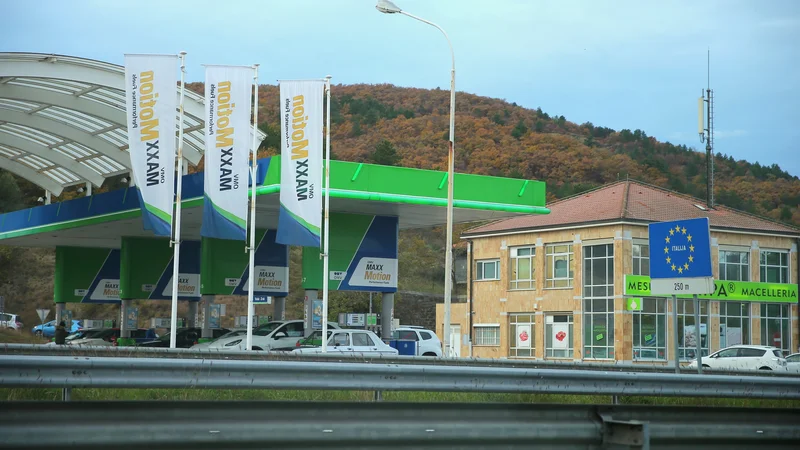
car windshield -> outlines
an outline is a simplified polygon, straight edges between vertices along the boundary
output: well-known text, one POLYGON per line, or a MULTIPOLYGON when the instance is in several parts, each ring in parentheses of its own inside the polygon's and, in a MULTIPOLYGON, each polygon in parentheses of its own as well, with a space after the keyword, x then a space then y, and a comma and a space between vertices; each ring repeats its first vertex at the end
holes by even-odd
MULTIPOLYGON (((312 334, 305 338, 300 341, 299 345, 304 346, 310 346, 317 347, 321 346, 321 340, 322 332, 318 330, 313 332, 312 334)), ((327 332, 328 340, 332 334, 332 330, 327 332)))
POLYGON ((278 327, 284 323, 282 322, 269 322, 269 323, 262 325, 257 328, 253 330, 253 334, 259 336, 266 336, 273 332, 278 327))
POLYGON ((67 336, 65 339, 66 340, 85 339, 94 337, 97 334, 103 331, 102 329, 91 329, 85 330, 77 331, 67 336))
POLYGON ((117 333, 118 330, 114 329, 107 329, 105 330, 101 330, 97 333, 92 336, 92 338, 101 339, 107 338, 113 336, 117 333))
POLYGON ((230 332, 229 332, 220 336, 219 337, 212 340, 212 342, 215 341, 222 339, 234 337, 246 334, 246 330, 235 330, 230 332))
POLYGON ((411 340, 417 340, 416 332, 409 330, 395 330, 392 334, 392 339, 411 340))

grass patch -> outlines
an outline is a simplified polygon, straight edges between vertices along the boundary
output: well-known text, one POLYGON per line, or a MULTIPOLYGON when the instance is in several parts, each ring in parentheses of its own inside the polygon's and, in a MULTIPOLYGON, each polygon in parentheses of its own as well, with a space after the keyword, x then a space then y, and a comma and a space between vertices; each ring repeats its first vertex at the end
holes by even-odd
POLYGON ((16 331, 17 330, 0 329, 0 343, 21 344, 44 344, 50 341, 47 339, 36 336, 24 330, 16 331))
MULTIPOLYGON (((323 391, 198 389, 72 389, 71 398, 76 401, 130 400, 135 401, 191 401, 195 400, 216 401, 348 401, 359 402, 372 401, 375 393, 364 391, 323 391)), ((453 402, 476 403, 524 403, 535 404, 539 403, 578 404, 612 404, 612 397, 604 395, 515 394, 426 392, 383 392, 383 400, 391 402, 453 402)), ((641 397, 629 396, 620 398, 620 403, 627 405, 690 406, 776 408, 800 408, 800 401, 749 399, 731 399, 668 397, 641 397)), ((60 401, 62 393, 60 389, 11 388, 0 390, 0 401, 60 401)))

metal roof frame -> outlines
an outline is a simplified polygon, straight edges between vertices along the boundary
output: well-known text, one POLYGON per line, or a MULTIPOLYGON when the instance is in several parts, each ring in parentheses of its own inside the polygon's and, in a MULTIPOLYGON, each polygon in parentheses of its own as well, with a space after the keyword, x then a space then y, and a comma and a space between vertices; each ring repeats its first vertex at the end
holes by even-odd
MULTIPOLYGON (((65 187, 85 183, 100 187, 106 178, 128 172, 131 168, 128 149, 124 89, 124 66, 72 56, 35 53, 0 53, 0 167, 28 180, 58 196, 65 187)), ((186 89, 184 104, 184 158, 194 165, 199 164, 204 152, 204 96, 186 89)), ((266 136, 256 128, 251 130, 260 141, 266 136)), ((176 85, 176 96, 181 95, 176 85)))

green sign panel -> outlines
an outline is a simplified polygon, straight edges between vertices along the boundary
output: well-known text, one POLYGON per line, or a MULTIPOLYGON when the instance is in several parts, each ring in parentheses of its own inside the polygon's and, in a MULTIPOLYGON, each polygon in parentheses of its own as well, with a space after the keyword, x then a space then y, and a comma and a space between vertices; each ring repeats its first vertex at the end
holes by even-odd
MULTIPOLYGON (((245 250, 246 243, 242 241, 207 238, 203 237, 201 253, 201 295, 247 295, 249 286, 249 255, 245 250)), ((255 288, 254 300, 256 304, 266 302, 268 296, 285 297, 289 292, 288 246, 275 243, 275 230, 257 229, 255 238, 256 244, 256 252, 254 257, 255 288)))
MULTIPOLYGON (((171 298, 173 282, 173 250, 167 239, 123 237, 120 253, 120 299, 150 299, 167 300, 171 298)), ((178 292, 179 299, 192 301, 200 299, 200 241, 183 241, 181 244, 179 269, 178 292)))
POLYGON ((629 311, 641 311, 642 309, 642 299, 640 298, 630 298, 626 299, 626 310, 629 311))
POLYGON ((54 303, 119 303, 120 254, 119 250, 96 248, 64 247, 58 246, 56 252, 54 287, 54 303))
MULTIPOLYGON (((769 302, 794 303, 798 301, 798 284, 765 283, 733 281, 715 280, 715 293, 707 295, 698 295, 699 298, 723 301, 729 300, 734 301, 769 302)), ((650 276, 625 275, 625 295, 641 297, 651 296, 650 289, 650 276)), ((679 298, 692 298, 692 295, 678 295, 679 298)))
MULTIPOLYGON (((397 292, 398 217, 393 217, 337 213, 331 213, 330 219, 329 278, 329 290, 353 291, 397 292)), ((302 284, 304 289, 322 289, 323 262, 320 256, 320 249, 315 247, 303 247, 303 277, 302 284)))

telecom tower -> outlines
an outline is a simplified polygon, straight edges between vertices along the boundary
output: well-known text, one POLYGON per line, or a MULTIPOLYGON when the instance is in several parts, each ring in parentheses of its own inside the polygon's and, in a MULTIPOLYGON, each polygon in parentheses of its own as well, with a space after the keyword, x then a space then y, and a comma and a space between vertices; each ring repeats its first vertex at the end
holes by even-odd
POLYGON ((706 202, 708 208, 714 208, 714 154, 713 150, 714 146, 714 94, 712 89, 710 89, 710 49, 708 55, 708 62, 707 75, 708 73, 707 87, 704 92, 701 89, 701 96, 698 100, 698 132, 700 137, 700 141, 706 143, 706 163, 707 189, 706 202), (705 124, 704 121, 704 109, 707 111, 705 124))

